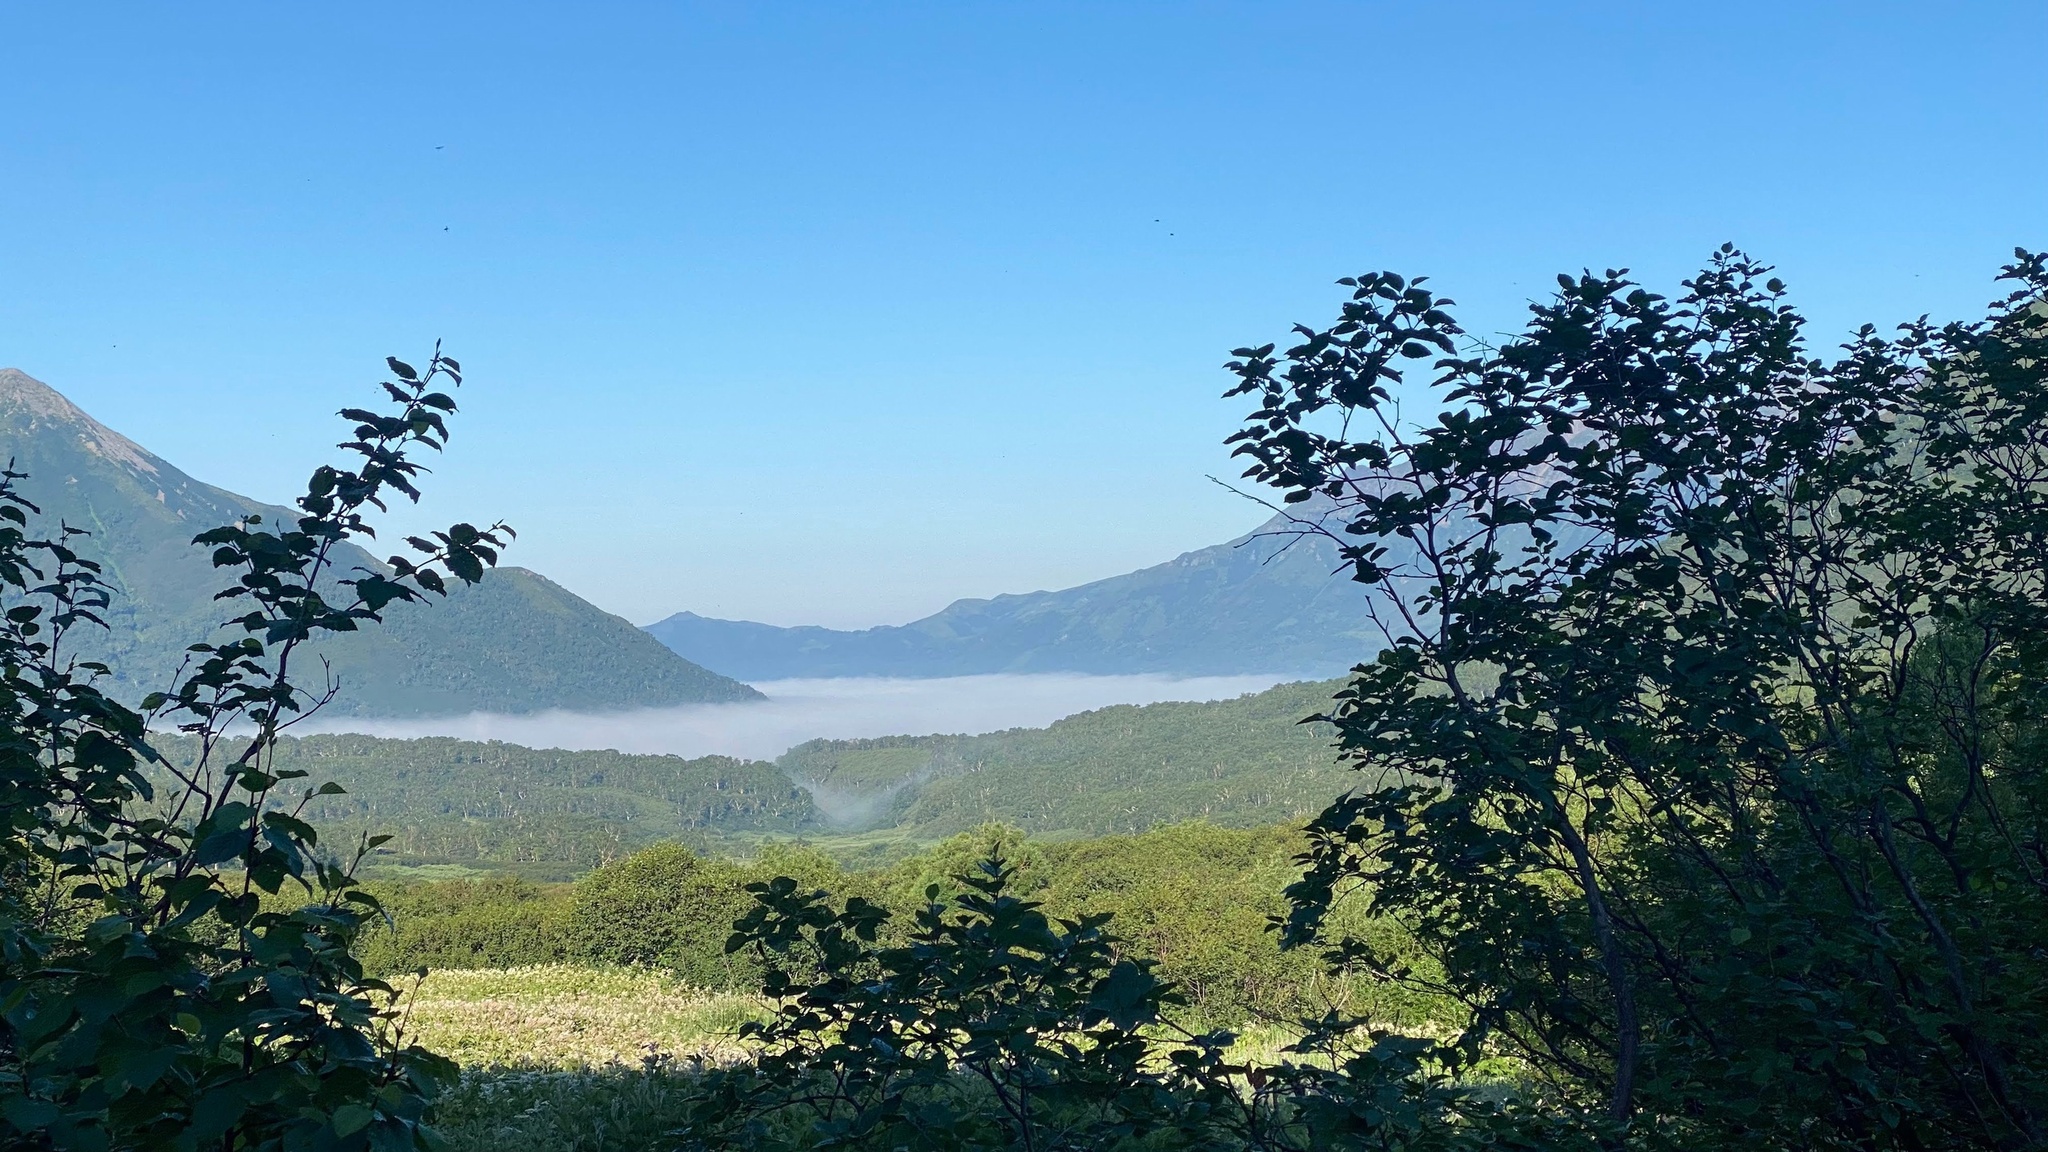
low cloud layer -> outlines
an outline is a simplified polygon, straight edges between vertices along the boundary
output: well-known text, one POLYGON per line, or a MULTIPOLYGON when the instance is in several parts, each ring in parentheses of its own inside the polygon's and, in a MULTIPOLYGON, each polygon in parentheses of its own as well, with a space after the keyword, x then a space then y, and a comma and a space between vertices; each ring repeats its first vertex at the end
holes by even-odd
POLYGON ((988 732, 1017 727, 1040 727, 1074 713, 1116 704, 1223 699, 1265 689, 1281 681, 1276 675, 1175 678, 1153 675, 1105 676, 1039 674, 974 676, 933 679, 848 678, 772 681, 755 684, 769 699, 755 702, 692 705, 611 713, 548 712, 519 715, 482 713, 420 720, 367 720, 325 717, 294 731, 349 731, 389 737, 450 736, 476 740, 499 740, 527 746, 700 756, 712 753, 767 760, 808 739, 988 732))

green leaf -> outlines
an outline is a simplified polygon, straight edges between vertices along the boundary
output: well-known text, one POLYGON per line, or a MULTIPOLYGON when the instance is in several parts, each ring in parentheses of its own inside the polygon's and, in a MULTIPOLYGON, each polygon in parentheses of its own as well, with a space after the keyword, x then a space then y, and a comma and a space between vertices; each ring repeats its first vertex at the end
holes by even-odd
POLYGON ((192 1106, 186 1133, 194 1142, 203 1145, 219 1138, 248 1110, 249 1104, 237 1087, 230 1085, 211 1089, 192 1106))
POLYGON ((231 827, 210 835, 198 845, 193 854, 194 863, 201 867, 208 867, 239 858, 251 844, 251 834, 246 827, 231 827))
POLYGON ((337 1136, 345 1137, 360 1131, 369 1125, 374 1117, 372 1109, 360 1103, 350 1103, 337 1108, 333 1114, 331 1122, 337 1136))
POLYGON ((0 1101, 0 1115, 18 1130, 25 1133, 32 1133, 43 1130, 57 1122, 62 1114, 58 1106, 52 1102, 14 1095, 9 1095, 4 1101, 0 1101))
POLYGON ((1162 989, 1159 981, 1133 961, 1125 960, 1116 963, 1108 975, 1091 990, 1088 999, 1088 1006, 1120 1029, 1130 1031, 1155 1020, 1158 1012, 1158 996, 1162 989))

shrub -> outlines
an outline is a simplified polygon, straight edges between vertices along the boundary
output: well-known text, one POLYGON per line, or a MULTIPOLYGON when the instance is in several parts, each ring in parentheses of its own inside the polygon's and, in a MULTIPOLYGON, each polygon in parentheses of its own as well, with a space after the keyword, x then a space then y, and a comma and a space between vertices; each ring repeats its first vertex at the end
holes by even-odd
POLYGON ((109 668, 70 657, 64 643, 75 629, 99 627, 111 590, 68 525, 53 539, 34 539, 11 471, 0 482, 0 890, 0 1142, 12 1147, 92 1150, 227 1148, 385 1149, 427 1144, 422 1115, 451 1068, 392 1029, 388 986, 368 977, 348 950, 378 906, 351 873, 371 844, 334 854, 297 815, 310 793, 292 802, 296 773, 273 771, 268 753, 283 728, 333 696, 301 689, 293 660, 318 636, 376 624, 384 607, 444 592, 449 580, 479 581, 508 530, 460 526, 411 543, 415 555, 337 575, 332 568, 369 529, 364 515, 394 492, 417 499, 410 449, 441 447, 453 401, 434 386, 459 368, 437 352, 424 373, 392 359, 391 411, 346 410, 358 466, 317 468, 291 522, 271 526, 253 517, 195 537, 234 578, 217 598, 242 614, 227 623, 229 639, 195 646, 181 681, 132 709, 98 690, 109 668), (173 769, 144 739, 150 723, 191 734, 203 749, 195 764, 173 769), (253 729, 251 740, 222 743, 231 725, 253 729), (159 794, 146 766, 175 781, 159 794))
POLYGON ((568 950, 566 920, 570 905, 566 886, 543 886, 513 877, 492 876, 481 879, 415 884, 370 884, 389 917, 389 924, 376 924, 361 935, 355 950, 367 972, 386 977, 425 968, 509 967, 553 963, 564 959, 568 950))
POLYGON ((660 844, 601 867, 577 882, 564 927, 566 951, 571 958, 593 963, 655 965, 669 969, 688 982, 707 988, 729 988, 746 981, 750 974, 723 949, 732 925, 748 906, 745 871, 728 861, 702 859, 680 843, 660 844))
POLYGON ((1311 823, 1310 869, 1294 888, 1290 940, 1456 998, 1471 1010, 1465 1050, 1500 1044, 1579 1100, 1687 1144, 1821 1148, 2040 1148, 2048 1136, 2048 871, 2041 686, 2048 678, 2048 258, 2023 252, 2003 274, 2015 287, 1980 323, 1907 324, 1890 340, 1866 325, 1833 361, 1812 354, 1771 270, 1726 246, 1674 301, 1614 273, 1568 276, 1519 338, 1463 348, 1447 301, 1391 272, 1354 279, 1340 318, 1288 348, 1240 348, 1231 367, 1259 407, 1235 439, 1255 479, 1281 487, 1304 532, 1326 532, 1374 596, 1387 647, 1357 673, 1332 716, 1347 754, 1372 780, 1311 823), (1404 925, 1435 963, 1421 972, 1325 920, 1347 890, 1404 925), (1431 360, 1446 411, 1429 423, 1404 422, 1392 392, 1404 369, 1431 360))
POLYGON ((1568 1112, 1547 1116, 1455 1081, 1458 1069, 1430 1042, 1367 1028, 1362 1021, 1333 1014, 1308 1024, 1280 1058, 1253 1066, 1230 1059, 1237 1038, 1229 1031, 1192 1034, 1172 1026, 1161 1013, 1179 997, 1153 974, 1153 962, 1129 958, 1106 913, 1062 920, 1013 890, 1018 873, 994 855, 954 879, 954 896, 933 883, 901 944, 885 939, 890 912, 856 896, 838 903, 785 877, 749 888, 757 904, 738 924, 727 948, 753 953, 765 974, 761 997, 777 1009, 772 1019, 743 1026, 741 1036, 759 1049, 756 1060, 707 1073, 682 1132, 688 1148, 770 1147, 914 1150, 1251 1149, 1285 1152, 1333 1149, 1592 1152, 1593 1140, 1568 1112))
POLYGON ((1164 990, 1142 962, 1118 959, 1101 917, 1056 922, 1008 891, 1015 872, 993 856, 974 874, 959 876, 964 893, 944 904, 934 884, 904 946, 877 944, 889 912, 857 896, 835 911, 822 893, 804 891, 788 876, 748 888, 758 902, 737 925, 727 948, 752 954, 765 972, 761 994, 780 1008, 772 1020, 743 1025, 741 1036, 762 1050, 752 1066, 716 1074, 689 1130, 697 1143, 760 1142, 775 1122, 806 1124, 816 1138, 840 1145, 921 1148, 1093 1148, 1156 1125, 1156 1104, 1144 1090, 1164 1084, 1135 1029, 1155 1021, 1164 990))

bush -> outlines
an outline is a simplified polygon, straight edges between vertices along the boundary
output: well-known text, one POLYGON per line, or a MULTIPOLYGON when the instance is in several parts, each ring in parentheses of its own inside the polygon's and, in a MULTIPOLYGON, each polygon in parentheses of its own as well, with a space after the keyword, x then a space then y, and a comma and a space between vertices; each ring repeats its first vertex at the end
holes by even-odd
POLYGON ((687 1148, 844 1148, 959 1152, 963 1150, 1248 1149, 1275 1152, 1333 1149, 1593 1152, 1585 1130, 1460 1085, 1433 1045, 1332 1014, 1310 1025, 1280 1059, 1251 1066, 1231 1060, 1232 1033, 1189 1034, 1161 1015, 1178 997, 1109 930, 1107 914, 1058 919, 1014 891, 1019 874, 998 855, 954 879, 954 896, 933 883, 898 944, 887 939, 891 913, 857 896, 838 903, 785 877, 749 887, 757 904, 737 926, 727 948, 752 953, 765 974, 760 991, 777 1013, 740 1031, 760 1052, 754 1061, 707 1073, 682 1133, 687 1148))
POLYGON ((722 947, 734 922, 748 907, 746 871, 728 861, 703 859, 679 843, 663 843, 601 867, 578 882, 564 924, 565 951, 571 959, 600 964, 660 966, 703 988, 729 988, 745 982, 751 974, 722 947))
POLYGON ((565 958, 569 946, 566 922, 570 905, 567 885, 544 886, 513 877, 492 876, 481 879, 417 884, 373 884, 368 887, 380 900, 392 923, 376 925, 362 934, 355 949, 367 972, 385 977, 426 968, 510 967, 554 963, 565 958))
POLYGON ((1866 326, 1832 360, 1813 354, 1771 270, 1727 246, 1672 300, 1614 273, 1568 276, 1516 339, 1463 347, 1447 301, 1391 272, 1353 279, 1340 318, 1289 347, 1240 348, 1231 367, 1259 407, 1235 437, 1255 479, 1282 488, 1302 531, 1327 533, 1375 597, 1387 647, 1357 673, 1330 719, 1369 782, 1310 824, 1311 866, 1292 892, 1291 943, 1322 942, 1335 958, 1455 997, 1470 1010, 1464 1050, 1503 1047, 1579 1101, 1686 1145, 1827 1148, 2039 1148, 2048 1143, 2048 764, 2040 721, 2048 664, 2048 257, 2022 252, 2002 276, 2014 289, 1979 323, 1908 323, 1891 339, 1866 326), (1348 891, 1404 925, 1435 964, 1423 972, 1326 920, 1348 891), (1392 394, 1404 368, 1432 360, 1444 414, 1422 425, 1404 421, 1392 394))

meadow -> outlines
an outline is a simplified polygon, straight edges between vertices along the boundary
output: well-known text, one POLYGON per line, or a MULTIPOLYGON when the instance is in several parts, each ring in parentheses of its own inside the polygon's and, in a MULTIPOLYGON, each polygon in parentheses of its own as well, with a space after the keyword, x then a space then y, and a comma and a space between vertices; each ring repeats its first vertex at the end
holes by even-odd
MULTIPOLYGON (((560 965, 436 971, 406 988, 402 1004, 410 1038, 458 1061, 462 1072, 436 1108, 437 1129, 450 1152, 653 1152, 675 1148, 703 1097, 702 1073, 706 1068, 752 1058, 737 1036, 742 1021, 766 1019, 770 1006, 758 996, 694 988, 658 970, 560 965)), ((1301 1032, 1285 1025, 1250 1022, 1230 1049, 1230 1059, 1249 1064, 1275 1064, 1301 1032)))
POLYGON ((623 1152, 657 1148, 683 1120, 682 1105, 693 1097, 691 1073, 704 1062, 744 1058, 735 1040, 740 1022, 763 1015, 758 998, 693 988, 657 970, 566 965, 536 965, 516 968, 435 971, 404 987, 403 1015, 410 1038, 459 1062, 463 1072, 438 1109, 440 1131, 452 1151, 623 1152))
MULTIPOLYGON (((1181 999, 1151 1032, 1164 1042, 1191 1029, 1230 1028, 1232 1060, 1271 1065, 1301 1032, 1293 1021, 1338 1009, 1404 1034, 1442 1036, 1455 1031, 1458 1015, 1447 1004, 1377 981, 1336 976, 1310 951, 1283 953, 1267 919, 1284 909, 1283 888, 1299 877, 1300 831, 1288 825, 1230 830, 1194 821, 1134 835, 1047 842, 998 824, 957 835, 880 867, 849 867, 809 846, 782 844, 748 860, 705 856, 676 843, 657 844, 568 883, 544 884, 507 876, 381 882, 373 888, 392 913, 391 925, 367 932, 359 947, 367 966, 402 988, 406 1035, 462 1065, 459 1080, 436 1106, 437 1127, 453 1151, 531 1149, 537 1152, 650 1152, 677 1147, 675 1135, 703 1107, 705 1070, 752 1059, 758 1050, 738 1038, 743 1023, 768 1019, 775 1005, 758 994, 760 971, 722 951, 732 923, 751 902, 745 885, 792 872, 836 900, 867 898, 892 911, 882 938, 900 943, 931 885, 956 895, 975 861, 993 852, 1017 862, 1019 894, 1069 922, 1091 915, 1114 915, 1122 954, 1152 962, 1181 999)), ((1398 948, 1388 926, 1357 921, 1383 944, 1398 948)))
MULTIPOLYGON (((779 843, 741 859, 698 854, 680 843, 661 843, 598 868, 572 883, 538 883, 507 875, 437 881, 383 880, 370 885, 392 919, 362 936, 356 951, 369 972, 397 981, 423 968, 431 971, 429 989, 461 987, 471 970, 492 969, 533 975, 494 977, 476 988, 500 988, 511 1003, 538 1004, 546 994, 515 990, 547 973, 550 987, 573 987, 569 969, 610 973, 590 987, 618 988, 622 969, 660 973, 667 985, 634 985, 649 1004, 670 1003, 687 987, 740 996, 754 992, 759 972, 744 958, 724 951, 734 922, 754 904, 748 886, 786 875, 840 900, 859 896, 892 913, 885 936, 901 931, 935 885, 950 895, 990 852, 1002 853, 1017 868, 1017 892, 1056 918, 1110 915, 1128 953, 1151 960, 1187 1001, 1173 1013, 1192 1025, 1235 1028, 1341 1008, 1405 1028, 1428 1026, 1441 1011, 1433 1002, 1383 982, 1333 975, 1316 951, 1283 951, 1272 921, 1286 911, 1284 889, 1298 878, 1302 833, 1288 824, 1241 830, 1188 821, 1126 836, 1044 841, 1007 825, 987 825, 878 866, 849 866, 807 844, 779 843)), ((1340 924, 1373 938, 1392 955, 1408 952, 1393 925, 1369 921, 1347 909, 1340 924)))
POLYGON ((563 1070, 729 1061, 745 1055, 735 1039, 741 1022, 764 1015, 764 1002, 752 995, 695 988, 658 969, 549 965, 513 968, 435 971, 403 988, 403 1018, 410 1038, 468 1068, 548 1069, 563 1070))

